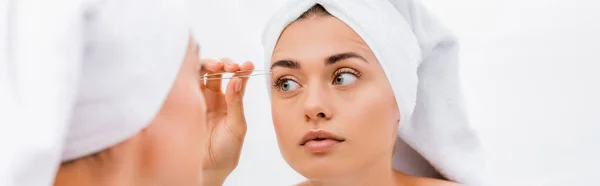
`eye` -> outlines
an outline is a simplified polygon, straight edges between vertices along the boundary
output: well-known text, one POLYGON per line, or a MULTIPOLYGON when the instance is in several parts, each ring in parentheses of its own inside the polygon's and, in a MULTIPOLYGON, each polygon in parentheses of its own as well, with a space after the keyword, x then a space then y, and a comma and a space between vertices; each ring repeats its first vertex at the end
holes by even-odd
POLYGON ((292 80, 286 80, 283 82, 282 83, 280 87, 280 90, 284 92, 292 91, 298 88, 300 86, 297 83, 292 80))
POLYGON ((333 84, 336 85, 345 86, 354 83, 359 77, 360 76, 358 72, 351 70, 346 70, 344 71, 340 71, 336 72, 336 73, 333 80, 333 84))
POLYGON ((278 88, 279 91, 284 92, 288 92, 293 91, 300 87, 300 85, 293 80, 289 78, 284 77, 279 79, 278 79, 274 85, 275 88, 278 88))

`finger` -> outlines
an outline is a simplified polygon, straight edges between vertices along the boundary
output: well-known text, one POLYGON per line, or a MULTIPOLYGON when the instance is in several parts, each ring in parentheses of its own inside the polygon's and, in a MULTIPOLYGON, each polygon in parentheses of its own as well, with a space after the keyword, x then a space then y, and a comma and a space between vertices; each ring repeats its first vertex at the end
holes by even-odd
POLYGON ((208 81, 207 79, 205 83, 205 87, 210 90, 216 92, 221 92, 221 88, 222 80, 221 82, 222 75, 220 74, 223 70, 224 65, 220 60, 216 59, 206 59, 206 65, 205 65, 207 73, 206 72, 207 78, 211 78, 208 81))
MULTIPOLYGON (((237 73, 233 76, 246 76, 250 75, 255 68, 253 63, 251 61, 247 61, 241 65, 240 70, 241 71, 250 71, 248 72, 237 73)), ((242 84, 241 91, 242 98, 245 94, 246 86, 248 81, 250 77, 242 77, 242 84)))
POLYGON ((223 72, 223 69, 224 65, 223 61, 217 58, 206 58, 201 60, 206 64, 205 66, 207 71, 212 72, 223 72))
POLYGON ((233 72, 238 71, 240 70, 240 66, 231 59, 229 58, 221 58, 220 60, 225 64, 224 69, 227 72, 233 72))
POLYGON ((209 73, 211 71, 215 71, 217 65, 215 64, 219 61, 218 59, 202 58, 201 58, 198 63, 200 67, 199 68, 198 78, 202 79, 197 83, 199 84, 201 89, 204 90, 206 87, 206 83, 204 79, 203 79, 205 75, 209 73))
POLYGON ((251 61, 247 61, 243 63, 240 68, 242 70, 254 70, 254 68, 255 68, 253 63, 251 61))
POLYGON ((243 141, 247 129, 243 106, 243 101, 241 91, 242 86, 243 82, 241 78, 234 78, 229 81, 226 89, 226 93, 227 115, 227 124, 234 136, 239 139, 243 141))

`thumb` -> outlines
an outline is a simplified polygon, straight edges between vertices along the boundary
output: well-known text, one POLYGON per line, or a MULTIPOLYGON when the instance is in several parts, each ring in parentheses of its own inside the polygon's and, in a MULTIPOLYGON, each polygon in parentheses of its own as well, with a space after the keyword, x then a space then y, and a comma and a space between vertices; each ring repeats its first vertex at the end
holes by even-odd
POLYGON ((242 91, 245 86, 245 82, 240 78, 234 78, 229 81, 226 89, 226 93, 225 98, 227 106, 227 120, 226 124, 232 133, 238 140, 243 141, 247 129, 243 105, 243 95, 244 91, 242 91))

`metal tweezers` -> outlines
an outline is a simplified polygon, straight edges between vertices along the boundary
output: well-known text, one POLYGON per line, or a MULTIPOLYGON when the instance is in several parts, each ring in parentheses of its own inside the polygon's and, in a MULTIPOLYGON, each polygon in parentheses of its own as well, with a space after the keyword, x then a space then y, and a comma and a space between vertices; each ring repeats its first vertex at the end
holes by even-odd
POLYGON ((206 75, 199 77, 199 79, 204 80, 212 80, 227 79, 231 79, 237 77, 247 77, 260 75, 264 75, 271 74, 270 70, 242 70, 244 71, 228 72, 210 73, 206 75), (213 77, 215 76, 227 74, 234 74, 237 73, 241 73, 242 74, 249 73, 251 74, 235 76, 227 77, 213 77), (252 73, 254 72, 259 72, 257 73, 252 73))

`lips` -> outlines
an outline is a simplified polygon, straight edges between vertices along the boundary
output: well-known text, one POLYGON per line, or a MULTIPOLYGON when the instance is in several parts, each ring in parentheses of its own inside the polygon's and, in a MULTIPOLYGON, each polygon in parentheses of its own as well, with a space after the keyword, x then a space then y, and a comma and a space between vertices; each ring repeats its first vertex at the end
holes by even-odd
POLYGON ((315 153, 319 153, 326 152, 330 150, 338 144, 344 142, 345 140, 343 137, 337 136, 327 131, 321 130, 312 130, 308 132, 307 132, 301 140, 299 144, 304 147, 311 152, 315 153))

